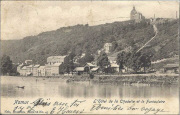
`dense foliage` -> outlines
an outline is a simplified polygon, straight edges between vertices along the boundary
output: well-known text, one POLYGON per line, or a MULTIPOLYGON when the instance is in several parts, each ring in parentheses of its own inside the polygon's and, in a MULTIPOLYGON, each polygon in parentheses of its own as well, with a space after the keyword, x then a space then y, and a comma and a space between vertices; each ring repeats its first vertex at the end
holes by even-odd
POLYGON ((17 74, 17 65, 12 64, 12 61, 9 56, 5 55, 3 55, 1 59, 1 61, 0 70, 2 75, 12 75, 15 74, 13 75, 17 74))
POLYGON ((73 59, 75 56, 75 54, 74 53, 70 53, 69 55, 65 57, 64 61, 65 62, 60 65, 59 73, 69 73, 73 71, 75 67, 73 60, 73 59))
POLYGON ((89 51, 87 51, 84 57, 80 58, 78 61, 80 66, 84 66, 86 63, 94 61, 94 56, 92 54, 91 55, 89 51))
MULTIPOLYGON (((117 58, 117 62, 120 66, 120 70, 125 68, 126 67, 133 70, 134 72, 138 72, 139 71, 143 68, 145 73, 147 71, 145 70, 151 66, 151 61, 152 55, 150 54, 138 52, 137 53, 135 52, 129 53, 131 52, 122 52, 118 54, 117 58)), ((128 69, 127 70, 128 72, 128 69)))
POLYGON ((109 67, 110 63, 108 57, 106 53, 102 52, 98 58, 97 60, 97 64, 102 70, 103 71, 104 71, 109 67))
MULTIPOLYGON (((12 58, 12 62, 19 63, 25 62, 23 61, 27 59, 32 59, 36 63, 45 64, 47 57, 54 55, 54 56, 59 55, 66 55, 73 50, 76 56, 80 55, 88 50, 89 50, 89 53, 94 55, 97 51, 103 47, 104 43, 109 42, 113 43, 112 52, 118 52, 122 50, 135 50, 139 48, 150 39, 154 35, 154 31, 152 25, 148 22, 135 23, 131 21, 117 22, 95 26, 81 25, 66 27, 61 28, 54 31, 44 32, 36 36, 29 36, 24 38, 20 40, 1 40, 1 53, 8 55, 12 58)), ((155 60, 160 59, 166 57, 170 57, 178 53, 177 35, 178 25, 178 20, 158 25, 159 32, 156 39, 154 39, 146 48, 141 51, 146 53, 153 52, 154 55, 151 60, 155 60)))

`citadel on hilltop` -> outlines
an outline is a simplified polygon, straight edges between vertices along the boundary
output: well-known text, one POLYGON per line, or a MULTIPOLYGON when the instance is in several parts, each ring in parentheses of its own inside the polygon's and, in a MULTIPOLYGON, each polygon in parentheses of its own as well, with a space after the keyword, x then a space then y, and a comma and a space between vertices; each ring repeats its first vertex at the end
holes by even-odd
POLYGON ((133 8, 130 14, 130 20, 135 20, 136 23, 138 23, 142 21, 143 20, 145 20, 145 18, 142 14, 142 13, 137 12, 135 8, 135 6, 133 6, 133 8))

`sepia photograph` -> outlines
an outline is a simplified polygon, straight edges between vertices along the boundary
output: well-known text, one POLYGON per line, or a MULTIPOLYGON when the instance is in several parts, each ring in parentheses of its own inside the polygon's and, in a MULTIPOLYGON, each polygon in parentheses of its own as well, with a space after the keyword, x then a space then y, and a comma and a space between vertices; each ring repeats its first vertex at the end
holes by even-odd
POLYGON ((0 108, 0 114, 124 114, 179 114, 179 33, 179 0, 171 1, 40 1, 36 0, 16 1, 2 1, 1 3, 1 23, 0 56, 0 99, 1 103, 0 108))

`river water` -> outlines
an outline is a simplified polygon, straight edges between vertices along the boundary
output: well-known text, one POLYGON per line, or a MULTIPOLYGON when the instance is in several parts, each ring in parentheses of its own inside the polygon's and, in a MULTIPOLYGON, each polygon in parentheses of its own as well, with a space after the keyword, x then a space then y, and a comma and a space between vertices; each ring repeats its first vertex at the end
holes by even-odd
POLYGON ((88 82, 84 83, 66 83, 66 79, 56 78, 46 78, 26 77, 19 77, 1 76, 1 96, 5 98, 14 98, 25 97, 29 98, 34 97, 52 97, 73 98, 80 97, 85 98, 91 98, 95 97, 104 98, 111 98, 115 97, 122 98, 149 98, 153 97, 172 98, 178 98, 179 94, 178 96, 179 91, 177 86, 124 86, 120 85, 100 84, 93 84, 88 82), (18 88, 19 85, 20 87, 24 86, 24 90, 23 88, 18 88))

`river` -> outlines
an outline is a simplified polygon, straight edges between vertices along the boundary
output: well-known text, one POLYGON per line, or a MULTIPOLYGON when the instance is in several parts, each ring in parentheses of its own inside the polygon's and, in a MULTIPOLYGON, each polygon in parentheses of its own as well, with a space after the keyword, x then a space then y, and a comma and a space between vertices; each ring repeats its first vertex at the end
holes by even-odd
POLYGON ((130 86, 103 84, 93 84, 88 82, 84 83, 66 83, 66 79, 56 78, 46 78, 26 77, 5 76, 1 76, 1 96, 5 98, 11 98, 28 97, 26 98, 35 97, 55 97, 70 98, 74 98, 78 97, 87 98, 97 97, 102 98, 111 98, 115 97, 122 98, 124 97, 129 98, 147 98, 156 97, 171 98, 169 97, 175 98, 179 96, 178 94, 178 90, 179 91, 177 86, 130 86), (24 86, 24 88, 18 88, 19 85, 20 87, 24 86))

